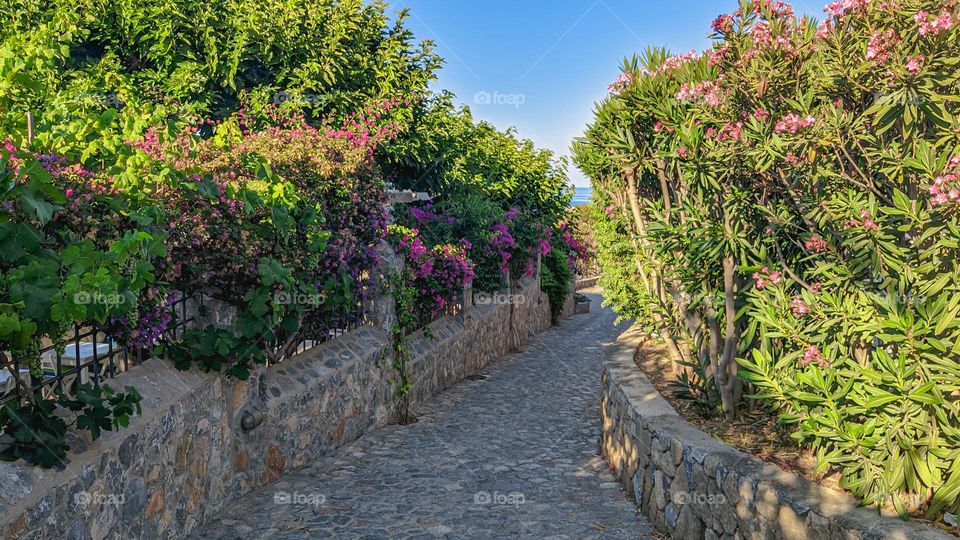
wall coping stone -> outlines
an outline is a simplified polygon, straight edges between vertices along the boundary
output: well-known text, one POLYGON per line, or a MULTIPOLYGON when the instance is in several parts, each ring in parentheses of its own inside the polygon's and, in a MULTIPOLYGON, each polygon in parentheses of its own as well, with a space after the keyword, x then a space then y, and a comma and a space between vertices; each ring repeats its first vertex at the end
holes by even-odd
POLYGON ((846 494, 817 484, 731 447, 703 432, 682 418, 660 394, 634 362, 634 355, 648 335, 635 325, 622 334, 615 343, 605 345, 602 378, 602 453, 627 491, 633 495, 640 512, 648 517, 658 530, 677 538, 719 538, 723 537, 760 538, 826 538, 895 540, 955 538, 944 531, 917 522, 905 521, 888 514, 880 516, 875 508, 860 507, 854 499, 846 494))
MULTIPOLYGON (((5 538, 55 538, 81 532, 79 538, 170 538, 183 537, 238 496, 275 481, 284 471, 305 465, 393 419, 394 405, 388 378, 390 346, 389 328, 364 326, 274 365, 256 367, 247 381, 232 380, 224 374, 177 370, 168 360, 150 359, 108 381, 116 389, 134 385, 143 396, 142 415, 132 417, 128 428, 105 433, 96 442, 69 433, 70 450, 63 469, 43 469, 20 462, 0 463, 0 530, 5 538), (81 491, 92 495, 117 494, 125 496, 121 504, 78 506, 74 498, 81 491), (253 410, 263 412, 263 423, 246 433, 239 426, 244 413, 253 410)), ((429 324, 429 339, 421 329, 408 338, 415 355, 409 365, 414 382, 411 404, 416 405, 504 355, 531 336, 550 326, 550 304, 535 278, 520 281, 516 291, 528 296, 526 304, 474 306, 429 324)))

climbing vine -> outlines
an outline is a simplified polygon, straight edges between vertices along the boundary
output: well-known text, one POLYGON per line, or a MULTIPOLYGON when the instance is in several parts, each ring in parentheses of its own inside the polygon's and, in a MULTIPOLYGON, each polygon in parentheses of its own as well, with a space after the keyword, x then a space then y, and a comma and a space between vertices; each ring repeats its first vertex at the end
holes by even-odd
POLYGON ((393 389, 393 395, 396 400, 396 419, 401 424, 409 424, 417 421, 410 413, 409 393, 412 388, 412 380, 407 368, 412 357, 408 341, 408 335, 419 327, 419 318, 415 309, 417 302, 417 289, 412 286, 414 277, 411 270, 405 268, 393 272, 388 276, 389 286, 389 291, 394 300, 396 320, 391 330, 392 367, 397 378, 389 381, 393 389))

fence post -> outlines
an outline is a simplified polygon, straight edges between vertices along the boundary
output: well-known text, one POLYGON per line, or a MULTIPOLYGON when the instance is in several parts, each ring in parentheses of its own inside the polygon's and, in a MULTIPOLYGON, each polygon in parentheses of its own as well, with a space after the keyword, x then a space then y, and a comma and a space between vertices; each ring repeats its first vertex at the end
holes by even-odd
POLYGON ((377 271, 377 278, 372 285, 376 294, 370 299, 366 309, 366 315, 372 324, 389 332, 392 328, 396 321, 395 305, 393 297, 388 290, 389 284, 389 275, 393 272, 402 270, 404 265, 402 257, 396 254, 386 241, 382 241, 377 250, 380 265, 377 271))
POLYGON ((26 114, 27 130, 27 140, 29 145, 32 145, 34 139, 35 133, 35 128, 34 117, 32 112, 28 111, 26 114))

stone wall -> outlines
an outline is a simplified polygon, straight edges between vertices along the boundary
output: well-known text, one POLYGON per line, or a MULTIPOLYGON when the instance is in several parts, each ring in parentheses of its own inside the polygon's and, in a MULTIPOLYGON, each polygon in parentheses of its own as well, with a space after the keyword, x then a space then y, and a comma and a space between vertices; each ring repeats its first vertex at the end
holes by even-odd
POLYGON ((575 281, 575 290, 579 291, 580 290, 597 286, 599 276, 595 276, 591 277, 581 278, 575 281))
POLYGON ((705 434, 681 418, 650 383, 634 362, 634 355, 645 335, 635 328, 623 334, 617 342, 606 347, 602 377, 602 453, 641 511, 660 532, 682 539, 756 538, 761 539, 936 539, 953 537, 932 527, 879 515, 876 510, 858 507, 854 500, 842 493, 822 487, 734 449, 705 434))
MULTIPOLYGON (((175 538, 185 536, 206 519, 243 494, 277 479, 284 471, 303 465, 393 419, 393 398, 388 383, 389 323, 365 326, 276 365, 257 369, 247 381, 237 381, 220 375, 177 371, 166 361, 152 359, 109 382, 113 387, 134 386, 143 394, 143 416, 134 417, 129 427, 92 443, 74 438, 66 467, 61 470, 45 470, 20 463, 0 463, 0 525, 7 538, 175 538), (245 432, 240 422, 247 413, 260 424, 245 432)), ((516 292, 526 299, 522 304, 467 307, 459 315, 444 317, 429 325, 429 338, 422 331, 409 338, 416 353, 410 368, 414 381, 411 402, 416 405, 511 351, 528 338, 550 326, 549 302, 535 281, 525 281, 516 292)))

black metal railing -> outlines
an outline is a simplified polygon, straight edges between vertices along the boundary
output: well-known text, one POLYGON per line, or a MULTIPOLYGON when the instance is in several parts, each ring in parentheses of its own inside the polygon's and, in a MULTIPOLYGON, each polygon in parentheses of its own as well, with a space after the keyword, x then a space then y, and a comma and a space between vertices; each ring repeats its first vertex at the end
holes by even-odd
POLYGON ((284 360, 342 336, 369 323, 362 301, 353 305, 345 307, 335 314, 325 313, 321 319, 307 319, 301 328, 290 340, 290 344, 285 347, 281 345, 273 348, 273 357, 269 363, 274 364, 284 360))
MULTIPOLYGON (((58 343, 48 343, 40 348, 37 354, 28 358, 9 352, 0 352, 0 406, 12 402, 23 403, 25 399, 38 393, 45 398, 53 397, 58 393, 72 394, 77 385, 88 383, 98 386, 105 380, 112 378, 151 357, 152 350, 123 346, 110 334, 107 325, 93 324, 75 325, 71 333, 58 343)), ((172 317, 159 341, 177 341, 194 321, 198 313, 203 310, 204 295, 197 295, 193 297, 182 297, 171 303, 172 317)))

